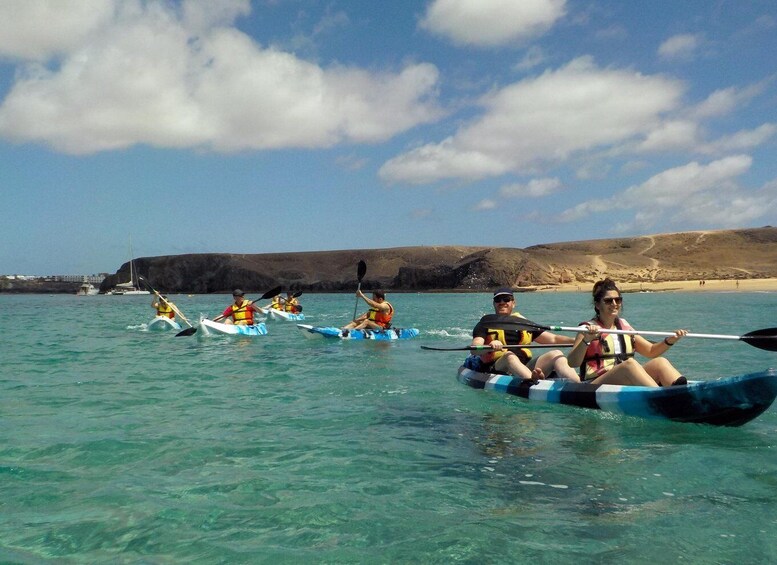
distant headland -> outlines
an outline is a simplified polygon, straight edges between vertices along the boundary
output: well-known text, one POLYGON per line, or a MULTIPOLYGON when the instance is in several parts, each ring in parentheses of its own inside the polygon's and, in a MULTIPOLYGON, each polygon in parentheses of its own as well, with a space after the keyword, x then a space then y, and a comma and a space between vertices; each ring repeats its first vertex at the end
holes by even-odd
MULTIPOLYGON (((363 259, 368 267, 361 288, 381 288, 394 292, 469 292, 484 291, 500 286, 510 286, 519 291, 556 290, 589 290, 593 282, 608 275, 632 291, 652 287, 666 290, 678 289, 670 282, 706 286, 702 281, 731 281, 731 289, 739 288, 734 281, 777 279, 777 227, 766 226, 761 228, 688 232, 538 245, 522 249, 493 247, 425 246, 378 249, 260 254, 192 254, 135 258, 134 269, 161 291, 172 293, 226 293, 238 287, 248 292, 263 292, 277 285, 287 290, 313 292, 354 292, 356 283, 356 265, 363 259)), ((130 265, 126 263, 100 284, 100 292, 108 291, 117 283, 129 279, 130 265)), ((19 288, 7 289, 0 278, 0 292, 25 292, 19 288)), ((53 292, 31 289, 26 292, 53 292)))

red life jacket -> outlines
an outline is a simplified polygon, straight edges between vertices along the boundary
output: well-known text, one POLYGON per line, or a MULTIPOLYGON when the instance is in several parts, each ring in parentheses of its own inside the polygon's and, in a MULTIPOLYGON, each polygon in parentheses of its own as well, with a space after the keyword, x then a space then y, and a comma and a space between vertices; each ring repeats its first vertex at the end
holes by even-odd
MULTIPOLYGON (((586 350, 584 361, 580 368, 580 376, 582 380, 593 380, 635 355, 635 340, 633 335, 609 334, 603 328, 598 339, 592 340, 586 350), (615 354, 614 339, 619 339, 621 353, 615 354)), ((620 330, 634 330, 627 321, 620 318, 615 318, 615 327, 620 330)), ((590 322, 600 325, 601 321, 597 319, 590 322)))
POLYGON ((376 308, 370 308, 368 315, 368 319, 374 322, 380 326, 385 329, 389 328, 391 324, 391 320, 393 316, 394 312, 393 306, 386 301, 383 302, 389 306, 389 311, 385 312, 376 308))

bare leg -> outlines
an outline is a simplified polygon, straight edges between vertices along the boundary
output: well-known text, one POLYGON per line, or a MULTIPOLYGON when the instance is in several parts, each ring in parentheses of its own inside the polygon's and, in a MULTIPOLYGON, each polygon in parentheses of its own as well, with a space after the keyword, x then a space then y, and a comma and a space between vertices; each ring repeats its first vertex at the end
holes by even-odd
POLYGON ((544 378, 540 369, 539 371, 539 376, 535 376, 535 372, 530 369, 520 361, 517 355, 510 351, 506 351, 504 355, 499 358, 494 365, 494 367, 497 371, 509 374, 523 379, 544 378))
POLYGON ((668 359, 661 357, 660 357, 649 360, 644 366, 645 371, 661 386, 671 386, 681 375, 677 369, 670 363, 668 359))
POLYGON ((637 361, 632 358, 618 365, 603 375, 591 381, 594 384, 613 384, 637 386, 654 387, 659 386, 656 382, 637 361))
POLYGON ((579 374, 569 366, 567 359, 563 352, 559 350, 552 350, 538 357, 534 366, 542 370, 545 375, 549 375, 551 372, 555 372, 559 378, 580 382, 579 374))

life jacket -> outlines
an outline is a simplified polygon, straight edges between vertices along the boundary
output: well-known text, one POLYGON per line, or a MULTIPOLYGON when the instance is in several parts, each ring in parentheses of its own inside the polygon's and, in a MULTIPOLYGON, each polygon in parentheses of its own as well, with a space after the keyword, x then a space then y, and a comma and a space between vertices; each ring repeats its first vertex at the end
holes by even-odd
POLYGON ((254 325, 254 314, 250 304, 245 299, 240 307, 232 303, 231 307, 232 311, 231 316, 235 325, 254 325))
POLYGON ((174 311, 172 309, 169 304, 161 300, 157 302, 156 312, 157 310, 157 316, 165 316, 171 319, 174 319, 175 315, 174 311))
POLYGON ((278 310, 283 310, 283 307, 281 303, 280 298, 276 296, 277 297, 273 297, 270 306, 270 308, 278 310))
MULTIPOLYGON (((533 340, 533 334, 529 331, 512 331, 506 332, 502 329, 497 329, 487 328, 487 336, 484 341, 485 346, 498 339, 503 345, 529 345, 533 340)), ((516 350, 514 349, 488 352, 480 356, 483 362, 489 364, 493 364, 508 351, 513 351, 524 364, 532 358, 532 352, 528 349, 521 348, 516 350)), ((513 312, 511 316, 523 318, 521 314, 517 312, 513 312)))
POLYGON ((287 312, 295 313, 298 312, 298 302, 294 297, 290 298, 285 301, 284 310, 287 312))
POLYGON ((391 324, 391 320, 393 316, 394 312, 393 306, 389 303, 384 301, 389 307, 389 311, 385 312, 376 308, 370 308, 368 315, 368 319, 374 322, 380 326, 385 329, 389 328, 391 324))
MULTIPOLYGON (((586 350, 584 361, 580 368, 580 376, 582 380, 593 380, 635 355, 635 339, 633 335, 613 334, 607 334, 605 330, 601 330, 599 339, 592 340, 586 350), (615 355, 615 339, 619 339, 621 352, 615 355)), ((627 321, 620 318, 615 318, 615 327, 620 330, 634 330, 627 321)), ((592 321, 598 325, 601 322, 597 319, 592 321)))

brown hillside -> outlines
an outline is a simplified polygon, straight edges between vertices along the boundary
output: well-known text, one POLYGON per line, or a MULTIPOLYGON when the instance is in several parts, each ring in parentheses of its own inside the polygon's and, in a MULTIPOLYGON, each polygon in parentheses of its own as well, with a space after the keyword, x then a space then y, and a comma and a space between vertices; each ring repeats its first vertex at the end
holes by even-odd
MULTIPOLYGON (((135 268, 157 287, 166 291, 198 293, 227 292, 236 287, 250 291, 265 290, 279 284, 286 289, 312 291, 353 291, 356 279, 356 264, 363 259, 369 267, 362 285, 366 288, 382 287, 394 291, 446 290, 483 290, 503 285, 527 289, 564 283, 590 283, 607 275, 624 282, 777 277, 777 228, 765 227, 754 229, 693 232, 539 245, 524 249, 444 246, 267 254, 197 254, 141 258, 135 261, 135 268)), ((111 288, 119 279, 127 280, 130 265, 125 264, 102 284, 102 291, 111 288)))

